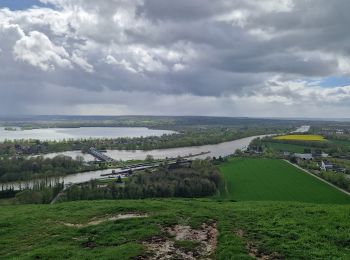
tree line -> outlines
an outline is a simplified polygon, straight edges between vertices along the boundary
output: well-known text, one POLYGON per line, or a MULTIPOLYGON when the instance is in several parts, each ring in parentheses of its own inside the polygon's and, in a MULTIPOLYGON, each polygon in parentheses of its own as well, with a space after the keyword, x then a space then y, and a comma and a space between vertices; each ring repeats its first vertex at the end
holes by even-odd
POLYGON ((217 193, 221 178, 219 173, 215 167, 210 161, 204 160, 197 160, 192 163, 191 167, 183 167, 172 169, 166 166, 153 171, 147 171, 133 175, 126 180, 125 183, 115 182, 103 185, 99 184, 97 180, 81 185, 74 185, 65 191, 65 195, 61 200, 84 200, 107 199, 137 199, 159 197, 200 197, 211 196, 217 193))
POLYGON ((4 158, 0 159, 0 182, 24 181, 32 179, 41 178, 53 177, 58 176, 62 176, 79 172, 86 171, 90 171, 94 170, 99 169, 100 166, 93 164, 85 164, 82 158, 71 159, 73 158, 66 156, 60 155, 53 158, 43 158, 42 156, 25 158, 16 156, 9 158, 4 158))
POLYGON ((15 204, 47 204, 51 202, 64 188, 64 183, 57 180, 55 183, 49 184, 44 181, 38 182, 33 183, 33 185, 29 187, 22 187, 18 190, 16 190, 12 187, 7 189, 2 189, 0 192, 0 199, 14 199, 11 201, 15 204))
POLYGON ((340 188, 341 188, 350 192, 350 179, 348 179, 346 174, 333 172, 331 171, 320 171, 318 174, 320 177, 333 184, 340 188))

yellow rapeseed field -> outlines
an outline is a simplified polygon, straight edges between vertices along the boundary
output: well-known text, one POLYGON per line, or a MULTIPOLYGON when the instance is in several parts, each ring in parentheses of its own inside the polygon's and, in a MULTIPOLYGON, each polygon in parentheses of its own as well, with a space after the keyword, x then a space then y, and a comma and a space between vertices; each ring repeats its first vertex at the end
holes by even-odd
POLYGON ((284 136, 280 136, 274 137, 274 139, 281 140, 288 140, 305 141, 324 141, 326 140, 323 136, 319 135, 282 135, 284 136))

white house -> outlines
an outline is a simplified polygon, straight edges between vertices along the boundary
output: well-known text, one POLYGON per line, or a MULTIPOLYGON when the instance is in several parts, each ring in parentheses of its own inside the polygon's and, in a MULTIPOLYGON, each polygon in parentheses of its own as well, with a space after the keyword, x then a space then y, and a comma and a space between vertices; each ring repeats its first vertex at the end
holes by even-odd
POLYGON ((299 159, 307 160, 311 160, 313 159, 313 155, 310 153, 303 153, 305 154, 298 153, 294 153, 294 157, 298 158, 299 159))
POLYGON ((321 161, 321 165, 320 169, 322 170, 326 170, 324 171, 328 170, 333 169, 333 164, 327 161, 321 161))
POLYGON ((321 155, 321 157, 326 158, 330 155, 329 154, 322 152, 321 155))

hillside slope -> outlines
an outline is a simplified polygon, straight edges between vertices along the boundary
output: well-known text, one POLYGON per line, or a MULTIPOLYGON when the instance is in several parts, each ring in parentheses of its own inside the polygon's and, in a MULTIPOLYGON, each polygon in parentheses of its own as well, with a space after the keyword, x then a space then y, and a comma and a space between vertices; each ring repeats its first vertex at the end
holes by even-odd
POLYGON ((5 258, 32 259, 69 258, 90 259, 94 258, 113 259, 128 259, 132 258, 147 259, 166 244, 175 250, 175 254, 195 257, 204 252, 208 256, 218 259, 249 259, 253 256, 266 256, 289 259, 329 259, 333 258, 350 259, 350 242, 349 238, 350 222, 350 205, 321 205, 292 202, 238 202, 202 199, 158 199, 160 200, 86 201, 64 203, 53 205, 36 205, 2 206, 0 217, 0 257, 5 258))

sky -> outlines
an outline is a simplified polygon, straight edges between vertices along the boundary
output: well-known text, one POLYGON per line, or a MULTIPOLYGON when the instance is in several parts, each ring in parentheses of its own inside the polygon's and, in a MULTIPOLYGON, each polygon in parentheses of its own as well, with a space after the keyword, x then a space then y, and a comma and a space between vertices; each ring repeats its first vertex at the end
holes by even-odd
POLYGON ((347 118, 350 114, 350 37, 348 26, 350 22, 350 1, 346 0, 216 0, 98 0, 0 0, 0 115, 58 114, 63 115, 184 115, 218 116, 347 118))

